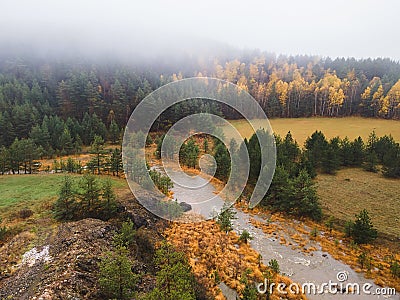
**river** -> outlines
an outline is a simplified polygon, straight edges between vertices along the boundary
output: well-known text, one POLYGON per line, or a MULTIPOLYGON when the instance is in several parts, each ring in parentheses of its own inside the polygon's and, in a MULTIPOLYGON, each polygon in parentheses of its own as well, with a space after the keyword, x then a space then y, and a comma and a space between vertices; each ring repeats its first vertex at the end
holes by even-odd
MULTIPOLYGON (((271 237, 266 234, 260 229, 252 225, 250 221, 250 217, 263 222, 267 221, 260 216, 252 216, 240 210, 236 209, 237 219, 233 221, 234 229, 239 234, 246 229, 252 236, 251 246, 262 255, 263 263, 266 264, 273 258, 277 260, 279 264, 281 272, 288 276, 294 281, 301 285, 305 283, 313 283, 317 288, 317 292, 306 293, 307 298, 312 300, 321 299, 400 299, 398 295, 392 296, 373 295, 380 287, 374 284, 372 280, 367 279, 361 274, 357 273, 347 265, 333 258, 328 253, 324 252, 316 244, 317 250, 312 255, 301 252, 301 251, 279 243, 279 238, 280 232, 277 232, 277 238, 271 237), (348 278, 342 283, 360 287, 360 294, 354 294, 350 293, 344 294, 338 291, 329 292, 327 286, 322 294, 319 292, 322 284, 331 282, 335 283, 339 283, 337 277, 338 273, 348 278), (363 292, 363 288, 368 288, 369 294, 363 292)), ((215 192, 214 187, 203 178, 199 176, 193 177, 177 173, 173 176, 178 179, 181 185, 175 185, 172 189, 175 198, 180 202, 185 202, 191 204, 194 212, 201 214, 208 219, 212 213, 219 210, 222 206, 224 202, 215 192), (185 188, 185 185, 190 186, 202 186, 198 189, 191 189, 185 188), (206 199, 213 199, 208 203, 206 199)), ((356 291, 356 288, 351 289, 356 291)))

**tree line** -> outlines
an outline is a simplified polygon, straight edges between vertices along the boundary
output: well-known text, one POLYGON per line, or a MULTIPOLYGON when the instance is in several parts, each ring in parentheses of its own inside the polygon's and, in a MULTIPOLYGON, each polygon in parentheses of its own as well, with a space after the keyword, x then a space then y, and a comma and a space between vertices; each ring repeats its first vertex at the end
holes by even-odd
MULTIPOLYGON (((16 138, 21 139, 31 138, 50 155, 54 152, 68 152, 81 145, 89 145, 96 134, 112 141, 117 141, 119 129, 124 127, 130 115, 138 103, 147 95, 160 86, 178 79, 196 76, 206 76, 215 77, 235 83, 248 92, 257 100, 269 117, 349 116, 355 115, 393 119, 400 119, 400 63, 386 59, 332 59, 309 56, 277 56, 256 51, 252 53, 236 54, 235 58, 224 56, 212 57, 208 60, 187 62, 183 59, 170 66, 161 65, 123 65, 113 62, 83 61, 78 59, 67 64, 65 60, 57 60, 39 61, 34 58, 23 58, 7 57, 0 66, 0 146, 9 147, 16 138)), ((241 117, 230 108, 210 101, 196 101, 181 103, 165 112, 164 121, 156 124, 155 130, 163 130, 183 115, 200 111, 218 114, 230 119, 241 117)))
MULTIPOLYGON (((4 146, 0 148, 0 174, 28 174, 37 173, 40 169, 41 171, 59 173, 57 172, 79 173, 106 174, 116 176, 120 176, 123 174, 122 153, 119 146, 112 149, 106 149, 105 142, 101 136, 95 135, 89 149, 90 159, 85 165, 80 160, 69 157, 64 161, 62 157, 60 160, 54 159, 52 166, 43 167, 39 161, 44 155, 42 146, 35 143, 33 139, 29 138, 20 140, 16 139, 8 149, 4 146)), ((78 152, 74 152, 76 155, 78 152)))
MULTIPOLYGON (((381 172, 385 177, 400 178, 400 144, 394 141, 393 137, 386 135, 378 138, 373 131, 365 142, 359 137, 351 141, 346 137, 342 139, 338 137, 327 139, 321 131, 317 131, 307 138, 302 149, 289 131, 283 138, 278 135, 273 135, 263 130, 259 130, 256 134, 252 135, 249 140, 245 139, 239 146, 235 140, 231 140, 227 148, 224 143, 213 139, 209 150, 209 144, 203 142, 203 153, 209 153, 213 155, 217 165, 215 177, 225 182, 232 176, 240 176, 236 174, 231 174, 231 156, 242 155, 244 146, 249 154, 250 169, 245 193, 252 191, 260 175, 261 167, 261 158, 265 149, 261 149, 258 138, 273 140, 276 144, 277 156, 275 173, 270 186, 261 204, 275 210, 301 217, 305 216, 317 220, 322 219, 322 212, 317 195, 314 180, 318 173, 325 173, 334 175, 341 167, 360 167, 371 172, 381 172)), ((178 152, 173 144, 173 140, 169 141, 171 149, 175 149, 171 156, 178 155, 182 164, 194 168, 198 168, 198 159, 201 147, 197 145, 194 139, 190 138, 182 146, 178 152)), ((158 142, 158 149, 163 141, 161 138, 158 142)))

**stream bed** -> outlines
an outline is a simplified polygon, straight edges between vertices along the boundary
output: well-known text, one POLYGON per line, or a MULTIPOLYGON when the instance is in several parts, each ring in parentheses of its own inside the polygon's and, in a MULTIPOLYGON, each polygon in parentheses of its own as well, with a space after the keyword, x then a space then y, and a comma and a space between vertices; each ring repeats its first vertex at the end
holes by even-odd
MULTIPOLYGON (((367 279, 361 274, 357 273, 347 265, 335 259, 328 253, 321 251, 317 244, 317 250, 312 252, 312 255, 304 253, 297 249, 279 243, 280 232, 276 232, 276 237, 271 237, 266 234, 259 228, 257 228, 250 223, 250 217, 259 221, 266 222, 268 221, 258 216, 254 216, 236 209, 236 215, 237 219, 233 221, 234 229, 239 235, 243 230, 247 230, 253 238, 251 241, 251 246, 262 255, 263 263, 267 265, 271 259, 276 259, 279 264, 281 273, 289 277, 294 281, 302 285, 306 283, 310 283, 316 287, 316 292, 311 291, 305 295, 312 300, 323 299, 400 299, 399 295, 376 295, 380 288, 371 280, 367 279), (329 282, 340 284, 338 289, 326 287, 322 289, 321 285, 331 283, 329 282), (343 293, 342 288, 350 287, 350 293, 343 293), (359 287, 359 293, 356 293, 357 287, 359 287), (366 293, 362 289, 367 289, 366 293)), ((191 178, 185 174, 179 178, 180 183, 187 181, 187 186, 203 186, 198 189, 188 189, 183 186, 175 185, 172 189, 175 198, 180 202, 185 202, 191 204, 194 212, 202 214, 205 218, 209 218, 212 212, 219 211, 224 202, 219 196, 214 194, 215 188, 204 179, 199 176, 191 178), (213 199, 209 203, 205 199, 213 199)), ((178 172, 174 177, 179 176, 178 172)))

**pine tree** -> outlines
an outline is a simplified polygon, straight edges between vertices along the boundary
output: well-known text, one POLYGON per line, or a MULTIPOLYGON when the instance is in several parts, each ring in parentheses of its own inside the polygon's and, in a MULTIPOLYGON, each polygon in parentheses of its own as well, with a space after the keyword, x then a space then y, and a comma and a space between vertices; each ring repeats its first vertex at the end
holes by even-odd
POLYGON ((0 171, 1 175, 4 175, 7 171, 8 173, 10 160, 9 154, 9 150, 4 146, 3 145, 0 149, 0 171))
POLYGON ((120 130, 115 120, 112 120, 110 125, 109 128, 109 135, 110 139, 113 144, 116 144, 120 136, 120 130))
POLYGON ((70 220, 74 219, 75 215, 76 205, 77 205, 76 200, 75 193, 73 189, 73 182, 71 177, 65 175, 59 194, 59 196, 53 207, 54 215, 56 219, 61 220, 70 220))
POLYGON ((71 154, 74 148, 73 141, 73 139, 67 127, 65 127, 59 139, 59 141, 60 149, 62 150, 62 154, 65 155, 71 154))
POLYGON ((97 173, 101 175, 101 169, 103 168, 105 153, 106 155, 106 151, 104 147, 104 141, 102 137, 97 135, 96 135, 91 145, 90 152, 93 156, 92 160, 93 159, 96 165, 97 173))
POLYGON ((364 168, 367 171, 376 173, 377 171, 378 173, 377 163, 378 165, 378 158, 374 150, 366 153, 364 168))
POLYGON ((340 146, 339 148, 340 139, 338 138, 333 138, 326 147, 323 151, 323 155, 321 158, 321 163, 322 171, 325 173, 335 175, 338 169, 339 169, 340 163, 340 146))
POLYGON ((99 212, 103 220, 104 219, 108 219, 114 215, 117 211, 116 195, 115 194, 112 187, 112 183, 110 179, 106 179, 103 184, 102 189, 101 195, 102 197, 102 204, 100 208, 100 212, 99 212))
POLYGON ((179 155, 181 160, 183 164, 191 168, 196 168, 198 159, 199 151, 200 153, 199 148, 193 139, 189 139, 189 141, 183 144, 181 147, 179 155))
POLYGON ((306 216, 318 221, 322 219, 322 210, 318 198, 316 189, 315 184, 305 170, 301 170, 298 176, 292 180, 293 192, 291 201, 292 205, 291 209, 294 214, 298 216, 306 216))
POLYGON ((207 138, 204 138, 203 145, 203 151, 206 153, 208 153, 209 149, 209 145, 208 140, 207 138))
POLYGON ((231 163, 229 153, 224 144, 218 142, 214 150, 214 157, 217 167, 215 174, 215 177, 222 180, 227 180, 229 177, 230 172, 231 168, 231 163))
POLYGON ((372 242, 373 240, 377 238, 377 231, 374 227, 369 216, 368 211, 364 208, 357 216, 356 214, 356 219, 352 227, 352 231, 351 233, 354 240, 357 244, 363 244, 372 242))
POLYGON ((191 272, 191 268, 182 252, 175 251, 172 245, 164 242, 156 252, 154 263, 158 268, 156 275, 156 288, 147 295, 146 295, 145 299, 152 300, 173 300, 177 299, 184 300, 196 300, 195 290, 196 284, 193 274, 191 272))
POLYGON ((80 195, 81 197, 81 204, 83 211, 81 212, 89 216, 96 213, 96 212, 99 207, 100 202, 100 198, 102 190, 95 176, 90 174, 86 174, 82 177, 81 184, 81 188, 82 190, 80 195))
POLYGON ((111 154, 110 161, 110 171, 112 172, 113 176, 118 176, 122 173, 123 173, 122 154, 121 150, 119 148, 115 148, 112 152, 111 154))
POLYGON ((233 227, 232 220, 236 219, 236 213, 232 207, 229 203, 224 203, 223 207, 222 207, 220 212, 217 217, 217 222, 219 225, 221 230, 227 233, 233 229, 233 227))
POLYGON ((138 277, 137 275, 132 272, 131 267, 132 263, 128 256, 129 251, 123 246, 117 246, 113 252, 107 252, 99 264, 100 271, 99 282, 103 295, 109 299, 119 299, 117 300, 131 299, 134 295, 134 291, 138 277))
POLYGON ((328 161, 329 153, 326 153, 326 149, 327 151, 329 145, 324 135, 321 131, 316 131, 308 138, 307 139, 305 143, 305 152, 309 161, 310 161, 315 169, 319 169, 321 167, 324 156, 328 161))

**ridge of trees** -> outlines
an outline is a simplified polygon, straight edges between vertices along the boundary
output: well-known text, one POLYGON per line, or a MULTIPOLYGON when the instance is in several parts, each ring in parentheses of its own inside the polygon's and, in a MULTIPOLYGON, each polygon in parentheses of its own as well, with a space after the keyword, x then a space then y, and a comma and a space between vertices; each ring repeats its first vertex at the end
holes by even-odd
MULTIPOLYGON (((120 135, 120 129, 124 127, 132 111, 143 98, 157 88, 169 82, 183 78, 195 76, 210 76, 236 83, 256 99, 269 117, 349 116, 354 115, 392 119, 400 119, 400 63, 386 59, 365 59, 367 60, 321 58, 312 56, 276 56, 265 53, 255 53, 239 55, 235 58, 217 57, 202 62, 176 63, 174 67, 152 66, 125 66, 115 63, 86 62, 78 60, 67 65, 62 61, 37 61, 33 58, 8 58, 6 63, 0 63, 0 146, 8 147, 16 140, 31 138, 35 144, 42 147, 45 155, 51 155, 55 153, 70 153, 84 145, 89 145, 96 134, 116 144, 120 135)), ((174 123, 183 113, 208 112, 221 115, 228 119, 239 118, 238 114, 231 109, 208 100, 194 99, 193 101, 179 104, 166 111, 162 120, 156 124, 155 130, 164 129, 174 123)))

